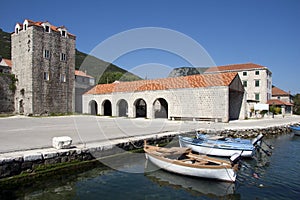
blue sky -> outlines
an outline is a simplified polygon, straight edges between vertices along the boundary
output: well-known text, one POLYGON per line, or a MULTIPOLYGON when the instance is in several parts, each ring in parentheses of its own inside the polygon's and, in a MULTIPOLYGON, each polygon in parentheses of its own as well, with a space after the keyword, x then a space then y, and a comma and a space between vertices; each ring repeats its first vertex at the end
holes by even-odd
MULTIPOLYGON (((159 27, 174 30, 184 34, 196 41, 206 50, 217 66, 223 65, 252 62, 268 67, 273 72, 273 84, 293 94, 300 93, 300 86, 299 82, 300 68, 300 0, 294 0, 206 0, 189 0, 185 1, 167 0, 153 0, 149 1, 137 0, 123 0, 91 1, 87 0, 78 2, 74 1, 38 1, 34 0, 22 1, 10 0, 2 3, 0 15, 0 27, 5 31, 12 32, 16 22, 22 22, 26 19, 31 19, 35 21, 47 21, 56 26, 65 25, 69 31, 77 36, 76 45, 77 49, 89 54, 97 45, 114 35, 130 29, 145 27, 159 27)), ((189 65, 186 61, 167 52, 148 49, 149 50, 131 52, 117 59, 113 62, 124 69, 133 71, 140 66, 151 67, 150 63, 156 63, 171 68, 189 65)))

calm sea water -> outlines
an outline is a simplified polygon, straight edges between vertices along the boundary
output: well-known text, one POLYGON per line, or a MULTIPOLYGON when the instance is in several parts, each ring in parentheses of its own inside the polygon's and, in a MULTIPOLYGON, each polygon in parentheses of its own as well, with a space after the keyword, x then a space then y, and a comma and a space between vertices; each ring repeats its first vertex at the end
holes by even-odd
POLYGON ((98 167, 79 173, 71 173, 48 178, 44 180, 25 186, 21 186, 13 190, 2 190, 0 193, 0 199, 41 199, 45 200, 52 199, 277 199, 299 199, 300 191, 300 136, 284 135, 278 137, 266 140, 268 143, 272 144, 275 148, 271 157, 261 154, 254 159, 250 159, 242 161, 250 168, 242 167, 239 173, 238 179, 236 184, 187 177, 181 176, 158 170, 144 159, 144 154, 140 153, 130 153, 108 159, 101 161, 112 168, 100 165, 98 167), (258 176, 252 176, 255 172, 258 176))

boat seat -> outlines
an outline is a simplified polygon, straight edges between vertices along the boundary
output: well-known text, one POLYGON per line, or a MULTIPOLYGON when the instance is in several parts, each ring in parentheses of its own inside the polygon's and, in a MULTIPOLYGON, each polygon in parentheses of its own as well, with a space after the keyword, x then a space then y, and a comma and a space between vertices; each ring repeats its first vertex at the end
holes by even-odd
POLYGON ((218 140, 225 139, 225 137, 223 136, 209 136, 211 137, 207 137, 207 139, 214 140, 218 140))
POLYGON ((192 150, 190 148, 174 147, 169 148, 171 149, 167 149, 163 148, 157 149, 157 152, 169 154, 183 154, 188 153, 192 150))
POLYGON ((200 155, 187 154, 186 156, 191 159, 194 159, 198 161, 206 161, 204 157, 200 155))
POLYGON ((194 164, 201 165, 206 165, 210 162, 206 161, 202 160, 204 161, 198 161, 194 164))

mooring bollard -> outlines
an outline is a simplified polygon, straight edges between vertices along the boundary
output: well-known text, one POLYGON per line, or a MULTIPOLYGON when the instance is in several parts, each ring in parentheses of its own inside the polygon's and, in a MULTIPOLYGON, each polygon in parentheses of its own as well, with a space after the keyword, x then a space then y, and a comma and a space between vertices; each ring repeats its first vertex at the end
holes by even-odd
POLYGON ((71 137, 67 136, 62 136, 58 137, 53 137, 52 140, 52 146, 57 149, 66 149, 71 147, 72 141, 71 137))

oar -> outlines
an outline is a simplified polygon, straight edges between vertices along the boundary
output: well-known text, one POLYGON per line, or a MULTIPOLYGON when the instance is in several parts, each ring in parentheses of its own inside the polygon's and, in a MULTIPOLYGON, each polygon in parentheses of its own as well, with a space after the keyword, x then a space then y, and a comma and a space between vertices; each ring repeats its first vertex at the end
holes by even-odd
POLYGON ((266 147, 267 145, 270 149, 274 149, 274 147, 273 146, 266 143, 263 139, 264 135, 263 137, 263 134, 259 134, 252 142, 253 146, 258 145, 259 141, 264 142, 262 143, 266 144, 266 147))
POLYGON ((239 153, 235 153, 232 155, 231 156, 229 159, 232 165, 232 166, 236 164, 241 161, 242 155, 242 154, 244 150, 243 149, 239 155, 239 153))
POLYGON ((270 149, 274 149, 274 147, 273 146, 268 144, 263 140, 261 141, 270 149))
POLYGON ((272 154, 272 152, 265 150, 259 145, 255 146, 257 147, 264 152, 267 156, 271 156, 272 154))
POLYGON ((244 162, 240 161, 241 165, 242 166, 251 171, 253 177, 257 179, 261 178, 260 177, 258 173, 256 172, 255 171, 252 167, 250 167, 244 162))
POLYGON ((252 145, 254 146, 258 145, 259 142, 262 141, 263 136, 264 138, 263 134, 259 134, 253 141, 252 139, 252 145))

